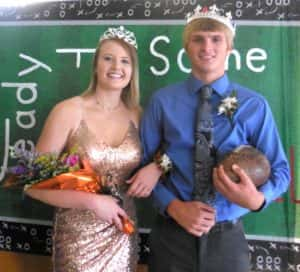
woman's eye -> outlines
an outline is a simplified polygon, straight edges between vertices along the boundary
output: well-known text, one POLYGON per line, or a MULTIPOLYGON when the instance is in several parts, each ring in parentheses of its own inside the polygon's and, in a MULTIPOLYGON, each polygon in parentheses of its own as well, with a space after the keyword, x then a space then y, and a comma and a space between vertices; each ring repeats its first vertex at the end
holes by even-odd
POLYGON ((126 64, 130 64, 130 61, 127 59, 122 59, 122 63, 126 64))

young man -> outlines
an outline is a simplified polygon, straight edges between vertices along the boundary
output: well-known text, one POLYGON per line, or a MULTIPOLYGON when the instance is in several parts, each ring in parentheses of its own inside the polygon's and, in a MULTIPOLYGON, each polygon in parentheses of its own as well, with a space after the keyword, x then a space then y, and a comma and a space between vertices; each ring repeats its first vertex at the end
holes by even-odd
MULTIPOLYGON (((251 211, 259 211, 287 190, 290 178, 288 164, 269 105, 262 96, 244 87, 230 81, 225 71, 225 62, 232 48, 235 29, 229 13, 224 14, 215 6, 208 8, 197 7, 193 13, 188 15, 188 22, 183 32, 184 46, 191 63, 192 72, 187 80, 164 88, 154 93, 144 114, 141 125, 141 133, 146 161, 151 162, 157 149, 163 142, 166 153, 172 162, 173 168, 167 176, 158 182, 152 194, 155 205, 159 211, 157 222, 150 236, 151 256, 149 267, 151 272, 250 272, 249 263, 248 247, 240 217, 251 211), (212 205, 193 200, 194 176, 195 138, 194 134, 200 89, 204 85, 210 85, 214 90, 211 98, 213 119, 213 144, 216 151, 216 157, 219 158, 241 145, 252 145, 264 153, 270 161, 272 172, 268 181, 258 189, 242 169, 235 165, 233 169, 240 178, 240 183, 235 183, 226 175, 222 166, 213 168, 212 180, 216 193, 212 205), (231 96, 234 91, 239 106, 231 108, 233 115, 217 114, 223 99, 231 96)), ((140 192, 143 191, 142 180, 150 179, 156 175, 147 167, 136 175, 136 182, 131 186, 140 186, 140 192)), ((159 165, 164 170, 165 164, 159 165)))

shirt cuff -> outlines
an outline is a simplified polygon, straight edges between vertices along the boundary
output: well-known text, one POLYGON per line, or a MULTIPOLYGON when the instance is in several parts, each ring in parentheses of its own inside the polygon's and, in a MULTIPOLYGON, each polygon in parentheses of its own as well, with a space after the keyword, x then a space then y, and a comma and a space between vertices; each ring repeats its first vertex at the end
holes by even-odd
POLYGON ((264 200, 260 207, 259 208, 255 210, 250 210, 253 212, 259 212, 264 209, 264 208, 266 205, 266 200, 264 197, 264 200))
POLYGON ((152 196, 155 208, 158 209, 159 213, 164 216, 168 216, 166 210, 169 204, 175 199, 177 199, 177 197, 171 192, 160 182, 159 181, 152 193, 152 196))

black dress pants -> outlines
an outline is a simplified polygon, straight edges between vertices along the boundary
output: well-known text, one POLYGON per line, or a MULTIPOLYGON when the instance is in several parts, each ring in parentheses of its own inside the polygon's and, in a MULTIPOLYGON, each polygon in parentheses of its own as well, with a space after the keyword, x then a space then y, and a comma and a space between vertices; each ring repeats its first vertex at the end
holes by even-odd
POLYGON ((234 222, 228 221, 216 224, 209 233, 198 238, 188 233, 173 220, 158 215, 157 223, 150 235, 150 245, 149 272, 249 272, 250 268, 248 244, 245 237, 242 222, 239 220, 234 222))

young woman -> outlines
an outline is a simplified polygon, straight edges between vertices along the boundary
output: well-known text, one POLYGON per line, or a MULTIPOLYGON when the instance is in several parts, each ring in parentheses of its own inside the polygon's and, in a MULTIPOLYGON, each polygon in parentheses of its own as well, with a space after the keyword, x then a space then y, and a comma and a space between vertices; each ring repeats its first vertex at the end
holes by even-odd
POLYGON ((126 195, 124 183, 132 172, 139 164, 141 157, 141 149, 138 134, 138 125, 140 109, 139 100, 137 46, 134 34, 122 27, 116 28, 109 28, 101 37, 93 60, 93 72, 90 84, 86 92, 81 95, 63 101, 56 105, 48 117, 36 147, 38 152, 61 152, 69 149, 76 145, 82 159, 88 161, 91 166, 99 175, 108 177, 123 200, 123 206, 119 205, 118 200, 113 196, 74 191, 27 189, 26 193, 33 198, 57 207, 54 223, 53 250, 53 260, 55 272, 76 271, 98 271, 136 271, 138 255, 137 232, 132 235, 123 234, 123 219, 136 218, 133 200, 126 195))

